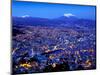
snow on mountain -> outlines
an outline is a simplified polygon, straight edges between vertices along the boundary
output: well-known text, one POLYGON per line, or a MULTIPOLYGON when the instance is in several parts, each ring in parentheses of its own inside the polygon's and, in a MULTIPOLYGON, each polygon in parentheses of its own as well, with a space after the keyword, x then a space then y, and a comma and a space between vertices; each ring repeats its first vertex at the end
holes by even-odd
POLYGON ((64 15, 65 17, 69 17, 76 16, 70 13, 65 13, 64 15))
POLYGON ((25 15, 23 16, 22 17, 22 18, 31 17, 29 15, 25 15))

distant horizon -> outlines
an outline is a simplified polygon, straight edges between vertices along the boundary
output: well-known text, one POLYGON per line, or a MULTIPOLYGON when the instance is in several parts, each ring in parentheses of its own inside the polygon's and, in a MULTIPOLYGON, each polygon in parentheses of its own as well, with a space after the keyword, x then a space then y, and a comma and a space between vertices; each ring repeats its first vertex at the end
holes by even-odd
POLYGON ((33 17, 46 18, 50 19, 57 18, 62 16, 71 17, 69 16, 74 16, 78 18, 85 19, 96 20, 96 7, 94 6, 81 5, 67 4, 53 4, 37 2, 27 2, 13 1, 12 4, 12 17, 33 17))
MULTIPOLYGON (((50 19, 51 20, 60 18, 61 17, 65 17, 63 16, 56 17, 54 18, 49 18, 39 17, 29 16, 25 15, 23 16, 13 16, 11 17, 21 18, 39 18, 43 19, 41 18, 46 19, 50 19), (25 16, 26 16, 27 17, 25 17, 25 16)), ((96 21, 96 19, 92 19, 82 18, 75 17, 78 19, 89 20, 96 21)), ((67 18, 69 18, 68 16, 67 18)))

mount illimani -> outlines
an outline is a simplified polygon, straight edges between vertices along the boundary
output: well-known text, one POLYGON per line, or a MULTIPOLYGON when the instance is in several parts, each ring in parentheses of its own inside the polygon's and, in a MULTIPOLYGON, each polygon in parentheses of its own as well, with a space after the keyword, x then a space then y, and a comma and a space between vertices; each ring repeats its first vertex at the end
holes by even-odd
POLYGON ((80 28, 85 29, 95 29, 95 25, 96 21, 95 20, 85 19, 78 18, 74 16, 66 17, 67 16, 62 16, 57 18, 51 19, 46 18, 32 17, 12 17, 13 22, 12 20, 14 26, 43 26, 58 27, 69 27, 74 28, 72 27, 77 28, 82 29, 80 28))

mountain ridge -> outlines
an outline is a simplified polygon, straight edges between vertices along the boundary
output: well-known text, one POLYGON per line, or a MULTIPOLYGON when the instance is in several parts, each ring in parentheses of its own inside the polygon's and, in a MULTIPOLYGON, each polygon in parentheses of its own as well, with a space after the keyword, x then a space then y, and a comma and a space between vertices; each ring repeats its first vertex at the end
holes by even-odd
POLYGON ((61 26, 68 27, 77 27, 76 25, 80 25, 78 27, 82 26, 81 28, 84 27, 91 28, 95 28, 96 21, 95 20, 83 19, 78 18, 75 16, 65 17, 67 16, 62 16, 57 18, 51 19, 46 18, 34 17, 23 17, 25 18, 21 17, 12 17, 12 22, 14 26, 16 25, 20 25, 29 26, 27 25, 31 26, 29 25, 34 26, 39 26, 37 25, 42 26, 48 26, 61 27, 59 26, 63 27, 61 26))

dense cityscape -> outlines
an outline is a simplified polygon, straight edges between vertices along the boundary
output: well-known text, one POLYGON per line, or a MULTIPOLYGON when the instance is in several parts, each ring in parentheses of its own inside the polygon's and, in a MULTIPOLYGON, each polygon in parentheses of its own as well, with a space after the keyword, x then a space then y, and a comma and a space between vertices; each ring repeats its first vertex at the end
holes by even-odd
MULTIPOLYGON (((95 28, 85 28, 79 27, 81 28, 73 27, 64 27, 62 26, 60 27, 40 25, 26 25, 28 26, 23 25, 14 25, 13 28, 13 38, 12 44, 13 42, 12 51, 13 66, 13 71, 16 75, 17 74, 23 73, 21 74, 28 73, 35 73, 50 72, 65 71, 82 70, 95 69, 96 67, 96 37, 95 28)), ((13 23, 15 24, 15 22, 13 23)), ((27 24, 26 22, 25 24, 27 24)))

